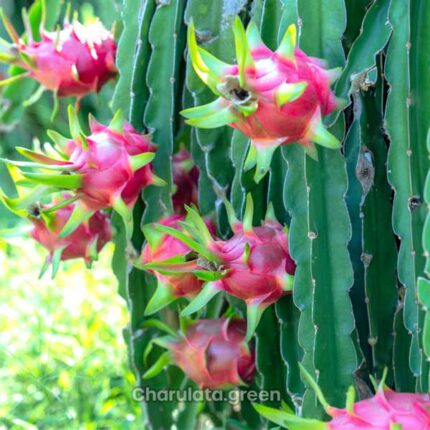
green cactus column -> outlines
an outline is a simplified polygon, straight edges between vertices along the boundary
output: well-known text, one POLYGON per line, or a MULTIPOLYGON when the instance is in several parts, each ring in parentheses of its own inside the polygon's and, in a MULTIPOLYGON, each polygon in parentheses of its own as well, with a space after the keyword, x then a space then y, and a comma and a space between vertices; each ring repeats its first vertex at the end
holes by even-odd
MULTIPOLYGON (((199 166, 205 173, 208 180, 200 190, 202 212, 215 210, 220 231, 225 234, 228 228, 226 215, 221 202, 228 197, 228 191, 234 175, 233 165, 230 155, 230 147, 232 135, 232 130, 228 127, 220 127, 212 130, 196 129, 191 129, 191 147, 198 147, 202 154, 199 166)), ((241 2, 231 2, 227 4, 221 0, 215 0, 208 2, 202 2, 198 0, 188 0, 184 20, 188 24, 192 18, 195 24, 198 41, 215 56, 227 62, 232 62, 234 57, 234 51, 233 34, 229 29, 234 18, 240 11, 242 7, 241 2)), ((187 59, 186 85, 192 97, 192 105, 187 107, 196 106, 207 103, 213 99, 212 93, 200 79, 194 71, 189 58, 187 59)))
MULTIPOLYGON (((403 309, 403 321, 408 334, 410 348, 408 364, 395 362, 396 377, 398 381, 408 381, 406 385, 398 387, 412 389, 414 384, 418 390, 428 391, 428 363, 424 360, 422 331, 423 325, 423 315, 417 302, 417 279, 424 274, 425 259, 422 241, 423 227, 427 212, 424 202, 424 182, 430 165, 425 142, 430 123, 430 106, 428 102, 430 91, 430 83, 428 79, 430 9, 428 2, 411 1, 407 2, 393 0, 391 5, 389 19, 393 32, 387 55, 385 73, 390 87, 385 116, 386 129, 391 141, 388 162, 388 178, 395 192, 393 206, 393 223, 394 229, 400 240, 400 246, 398 264, 399 278, 404 290, 401 295, 401 305, 403 309)), ((398 344, 397 349, 406 347, 398 344)))
MULTIPOLYGON (((293 257, 298 258, 298 273, 295 284, 296 303, 302 311, 303 319, 306 324, 298 338, 307 339, 303 363, 310 373, 315 375, 323 390, 330 393, 329 401, 332 405, 344 405, 344 394, 347 388, 352 382, 352 375, 357 365, 357 358, 351 335, 354 328, 354 321, 348 292, 352 285, 352 269, 347 247, 351 234, 351 227, 344 197, 347 185, 345 161, 339 152, 318 147, 318 162, 306 156, 296 148, 288 148, 286 152, 289 165, 287 185, 297 200, 288 206, 292 213, 292 221, 290 233, 290 244, 293 257), (297 203, 303 212, 295 219, 294 213, 297 203), (299 262, 304 256, 305 266, 299 262), (295 180, 298 184, 288 184, 295 180), (327 315, 336 316, 332 320, 327 315), (304 298, 306 304, 300 303, 304 298), (309 302, 309 294, 313 298, 309 302), (302 270, 307 274, 303 277, 302 270)), ((330 68, 343 65, 344 57, 341 41, 346 19, 343 1, 330 2, 318 1, 298 1, 298 15, 301 25, 300 47, 310 55, 314 55, 327 60, 330 68)), ((305 395, 304 414, 311 415, 310 411, 315 407, 315 401, 309 389, 305 395)), ((332 131, 342 139, 343 123, 340 119, 332 131)))
MULTIPOLYGON (((183 376, 175 370, 161 374, 151 380, 142 380, 142 376, 149 364, 143 362, 144 351, 152 337, 159 335, 157 329, 144 329, 144 310, 155 288, 154 278, 144 272, 131 267, 132 261, 140 252, 144 240, 140 228, 144 218, 146 222, 157 220, 171 210, 171 164, 167 162, 172 154, 177 123, 176 112, 181 108, 176 104, 180 86, 176 78, 180 72, 185 44, 183 23, 182 23, 185 1, 179 0, 157 5, 155 1, 138 1, 125 1, 123 13, 124 28, 120 42, 117 62, 120 73, 120 77, 113 106, 123 109, 132 125, 141 130, 147 127, 152 133, 152 139, 158 146, 157 156, 154 165, 156 173, 166 181, 166 186, 147 190, 143 201, 136 205, 134 212, 135 234, 132 241, 133 247, 127 244, 122 234, 117 237, 113 266, 119 280, 121 290, 125 296, 130 310, 131 320, 125 334, 130 348, 130 361, 137 377, 139 386, 158 390, 171 386, 172 388, 183 380, 183 376)), ((175 423, 174 412, 176 405, 172 402, 143 402, 144 409, 145 427, 156 429, 169 429, 175 423)), ((149 358, 155 362, 161 352, 152 354, 149 358)), ((185 420, 184 415, 179 414, 175 418, 185 420)))
MULTIPOLYGON (((257 387, 280 390, 286 403, 297 406, 305 417, 321 417, 323 413, 309 384, 300 377, 299 362, 316 379, 332 405, 342 407, 348 386, 354 383, 354 374, 361 363, 360 385, 371 375, 381 378, 384 368, 393 365, 388 381, 401 389, 428 391, 428 277, 425 271, 427 247, 425 220, 428 215, 424 184, 430 165, 425 143, 430 121, 428 69, 430 14, 428 1, 377 0, 373 2, 342 0, 280 0, 228 1, 172 0, 124 2, 124 28, 118 55, 120 77, 113 106, 123 108, 134 127, 151 131, 158 150, 154 164, 156 173, 166 181, 167 187, 147 189, 135 210, 135 234, 129 254, 138 253, 144 240, 139 230, 140 224, 154 221, 171 212, 172 172, 170 158, 181 145, 187 145, 200 169, 199 203, 202 214, 214 213, 220 237, 231 235, 222 201, 228 197, 241 220, 248 192, 257 203, 253 223, 259 224, 271 202, 277 219, 289 225, 289 248, 297 266, 293 293, 266 310, 256 334, 257 387), (290 23, 298 25, 299 46, 306 54, 326 60, 328 68, 344 67, 335 89, 337 96, 348 101, 344 113, 333 113, 325 124, 343 144, 342 150, 317 149, 318 161, 309 157, 298 143, 277 148, 266 176, 257 185, 254 173, 245 168, 250 142, 243 134, 227 126, 204 130, 184 125, 178 111, 211 102, 215 97, 192 68, 185 34, 193 19, 198 45, 225 62, 234 63, 236 54, 232 26, 237 14, 245 24, 252 20, 261 31, 262 39, 272 50, 277 47, 290 23)), ((118 235, 114 268, 122 283, 121 290, 129 302, 132 320, 128 333, 132 363, 139 377, 144 369, 142 351, 156 332, 143 328, 143 311, 154 287, 152 278, 132 269, 123 251, 126 247, 124 236, 118 235)), ((166 428, 175 423, 194 425, 198 405, 176 418, 177 404, 146 404, 146 416, 150 428, 166 428)), ((177 372, 166 371, 149 382, 139 381, 144 387, 179 386, 183 381, 177 372)), ((233 424, 225 416, 232 410, 224 405, 208 405, 203 410, 220 426, 233 424)), ((233 417, 244 420, 251 429, 265 426, 258 418, 244 419, 247 404, 233 417)), ((230 297, 225 306, 244 316, 243 306, 230 297)), ((202 315, 216 315, 222 301, 203 311, 202 315)), ((156 315, 161 319, 171 318, 173 311, 156 315)), ((156 350, 150 360, 158 358, 156 350)))

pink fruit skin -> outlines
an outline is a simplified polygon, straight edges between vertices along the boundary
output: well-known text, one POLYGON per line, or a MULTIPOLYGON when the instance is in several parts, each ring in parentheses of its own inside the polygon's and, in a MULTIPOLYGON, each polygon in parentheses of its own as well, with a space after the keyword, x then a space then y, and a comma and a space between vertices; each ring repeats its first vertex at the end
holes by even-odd
MULTIPOLYGON (((192 251, 189 247, 179 240, 169 235, 162 235, 159 246, 155 249, 151 249, 147 243, 142 251, 142 260, 143 264, 154 262, 160 262, 173 257, 181 255, 185 255, 192 251)), ((174 297, 194 297, 201 289, 203 282, 198 279, 192 273, 186 272, 175 275, 164 275, 158 272, 150 271, 156 276, 158 281, 170 287, 174 297)), ((159 221, 159 224, 171 227, 176 229, 180 229, 179 222, 186 220, 183 215, 171 215, 159 221)), ((192 261, 187 267, 187 272, 198 269, 196 261, 192 261)))
POLYGON ((283 287, 285 274, 293 275, 295 271, 295 264, 289 254, 287 235, 280 224, 274 221, 269 221, 260 227, 254 227, 252 232, 245 232, 237 225, 233 237, 226 241, 217 241, 209 248, 222 262, 223 268, 228 270, 227 276, 216 282, 220 289, 247 302, 268 305, 275 302, 285 293, 283 287), (244 252, 246 243, 250 248, 248 263, 244 261, 244 252))
POLYGON ((35 67, 31 67, 24 62, 20 65, 29 71, 31 76, 46 88, 55 92, 60 96, 76 96, 80 97, 91 92, 98 92, 105 83, 116 75, 115 61, 117 48, 112 36, 100 23, 89 26, 84 26, 76 22, 72 24, 66 24, 59 34, 55 32, 43 32, 41 41, 31 42, 27 45, 23 44, 19 47, 20 51, 33 58, 35 62, 35 67), (57 48, 54 43, 59 40, 57 48))
POLYGON ((217 319, 215 320, 200 320, 195 322, 187 331, 184 337, 170 346, 174 362, 183 370, 185 374, 202 388, 215 389, 227 388, 238 385, 242 382, 251 382, 255 373, 255 359, 253 349, 248 347, 245 342, 246 322, 242 320, 235 320, 217 319))
POLYGON ((73 204, 59 209, 55 212, 52 225, 48 228, 43 220, 35 219, 31 219, 34 227, 30 236, 38 242, 48 250, 51 258, 56 249, 64 247, 60 260, 67 260, 79 258, 83 258, 86 262, 90 262, 89 248, 94 241, 97 240, 97 253, 101 250, 107 242, 111 240, 112 236, 110 220, 108 216, 101 212, 96 212, 89 220, 87 224, 82 224, 72 233, 65 238, 60 238, 59 235, 70 216, 73 210, 73 204))
MULTIPOLYGON (((258 109, 248 117, 241 116, 237 123, 230 124, 231 126, 240 130, 257 144, 263 146, 273 140, 282 139, 279 143, 287 144, 297 141, 308 141, 307 133, 314 121, 334 111, 337 105, 336 99, 330 89, 329 79, 321 65, 321 61, 308 56, 299 49, 295 49, 295 64, 291 61, 282 57, 265 46, 250 51, 256 67, 246 69, 247 85, 252 93, 256 94, 258 101, 258 109), (297 100, 289 102, 280 107, 275 104, 275 92, 283 82, 291 83, 306 82, 307 86, 304 92, 297 100)), ((235 66, 231 71, 233 76, 238 76, 239 70, 235 66)))
POLYGON ((173 156, 173 181, 177 188, 176 192, 172 195, 172 200, 175 213, 181 214, 185 214, 184 205, 198 205, 198 188, 199 170, 193 163, 191 156, 188 151, 183 149, 173 156))
POLYGON ((328 425, 329 430, 390 430, 390 425, 394 423, 398 423, 402 425, 402 430, 430 430, 430 396, 426 394, 397 393, 388 389, 381 390, 372 398, 355 403, 353 409, 355 415, 351 415, 348 411, 331 408, 329 412, 333 419, 328 425))
POLYGON ((151 165, 146 165, 133 173, 130 163, 130 156, 142 153, 155 151, 156 147, 152 144, 147 136, 139 134, 131 125, 127 123, 122 134, 92 120, 91 129, 91 135, 87 137, 88 149, 84 149, 80 142, 70 141, 65 151, 70 158, 74 172, 83 175, 83 182, 78 192, 82 200, 89 209, 96 210, 112 207, 116 197, 121 196, 126 204, 130 206, 134 204, 140 194, 142 189, 153 183, 153 173, 151 165))

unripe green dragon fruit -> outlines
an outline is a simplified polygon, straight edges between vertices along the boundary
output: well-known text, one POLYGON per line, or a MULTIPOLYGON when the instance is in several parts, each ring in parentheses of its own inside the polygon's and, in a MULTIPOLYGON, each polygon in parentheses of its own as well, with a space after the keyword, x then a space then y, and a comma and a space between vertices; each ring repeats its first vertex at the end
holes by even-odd
POLYGON ((41 28, 41 41, 34 41, 32 35, 29 22, 27 23, 26 41, 19 36, 11 23, 2 12, 3 23, 13 42, 6 53, 0 54, 0 61, 16 65, 27 72, 5 80, 0 85, 6 85, 12 81, 28 77, 32 78, 41 84, 41 88, 50 90, 60 97, 73 96, 81 97, 92 92, 98 92, 105 83, 116 75, 117 71, 115 64, 117 46, 110 31, 106 30, 98 20, 88 25, 83 25, 75 20, 72 24, 66 20, 63 28, 55 32, 49 32, 41 28))
POLYGON ((168 226, 159 224, 154 227, 157 231, 171 236, 187 245, 195 253, 175 257, 151 264, 150 267, 154 272, 174 274, 192 273, 205 283, 201 291, 182 312, 183 317, 195 313, 217 294, 223 291, 244 301, 247 306, 247 340, 252 336, 264 310, 286 293, 291 292, 294 279, 295 265, 289 254, 287 232, 274 218, 268 217, 261 227, 252 227, 253 206, 252 197, 248 195, 244 218, 242 224, 235 218, 230 204, 226 203, 234 235, 229 239, 224 241, 213 237, 203 220, 194 209, 187 207, 188 214, 186 222, 181 224, 189 235, 168 226))
MULTIPOLYGON (((17 147, 18 152, 32 161, 18 161, 2 160, 7 163, 23 168, 21 172, 24 181, 30 188, 33 184, 33 200, 37 202, 39 198, 63 190, 71 195, 71 200, 76 200, 72 214, 59 236, 65 237, 73 232, 81 223, 89 218, 97 210, 114 208, 124 220, 128 237, 132 235, 132 208, 142 189, 150 185, 163 185, 164 181, 154 175, 150 163, 154 157, 155 146, 151 142, 149 137, 138 133, 131 125, 125 123, 122 113, 119 110, 108 127, 91 120, 91 133, 88 137, 82 132, 75 110, 69 105, 69 119, 72 138, 66 138, 53 131, 48 133, 55 143, 55 147, 46 144, 43 151, 39 152, 17 147)), ((23 207, 32 198, 28 195, 21 201, 9 201, 8 205, 23 207)))
POLYGON ((350 387, 347 397, 347 404, 345 409, 336 408, 329 405, 313 378, 301 367, 302 373, 314 389, 321 403, 324 407, 328 415, 332 417, 330 422, 322 422, 317 420, 301 418, 294 415, 293 411, 284 404, 284 411, 257 404, 253 405, 261 415, 281 426, 290 430, 424 430, 430 430, 430 394, 412 393, 397 393, 384 386, 385 375, 373 397, 355 403, 355 387, 350 387))
POLYGON ((247 344, 245 340, 246 321, 238 319, 226 319, 222 318, 211 320, 198 320, 190 323, 185 332, 175 336, 170 335, 156 339, 152 342, 169 350, 144 374, 144 378, 155 377, 167 364, 172 364, 181 368, 185 374, 201 388, 216 389, 226 389, 251 382, 255 373, 255 359, 253 347, 247 344))
POLYGON ((308 56, 296 46, 296 28, 294 24, 288 28, 277 50, 273 52, 263 42, 255 23, 251 21, 246 32, 240 19, 236 17, 233 26, 235 40, 237 65, 228 65, 197 45, 193 21, 189 24, 188 39, 188 47, 191 60, 196 73, 218 98, 212 103, 182 111, 187 123, 196 127, 211 128, 228 125, 238 129, 251 139, 251 147, 245 163, 246 171, 256 166, 255 180, 258 182, 267 173, 274 150, 280 145, 299 142, 311 156, 316 157, 315 143, 330 148, 340 148, 340 142, 326 130, 321 119, 336 109, 340 103, 330 90, 330 83, 338 77, 340 69, 325 70, 323 61, 308 56))

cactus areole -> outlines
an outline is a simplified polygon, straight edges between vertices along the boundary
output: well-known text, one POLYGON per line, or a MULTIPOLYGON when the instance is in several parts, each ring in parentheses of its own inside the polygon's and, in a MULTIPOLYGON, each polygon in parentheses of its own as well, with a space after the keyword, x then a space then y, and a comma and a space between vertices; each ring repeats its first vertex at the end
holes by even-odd
MULTIPOLYGON (((169 363, 179 366, 187 376, 202 388, 215 389, 226 389, 251 382, 255 373, 255 359, 253 347, 245 342, 246 321, 237 319, 222 319, 193 321, 185 332, 176 337, 168 336, 157 339, 153 342, 169 349, 169 363)), ((155 376, 153 369, 161 370, 157 363, 143 377, 155 376)))
POLYGON ((326 130, 321 119, 338 108, 339 102, 330 90, 330 83, 340 75, 340 69, 325 70, 323 61, 308 56, 296 46, 296 28, 293 24, 288 28, 277 50, 273 52, 263 42, 255 23, 251 21, 246 32, 239 18, 236 18, 233 27, 236 49, 237 65, 230 65, 222 62, 197 45, 193 21, 189 25, 188 44, 191 60, 197 74, 218 98, 213 103, 181 111, 187 123, 196 127, 211 128, 228 125, 238 129, 251 139, 252 145, 245 164, 246 171, 256 166, 255 180, 258 182, 268 170, 274 150, 280 145, 296 142, 301 143, 312 156, 317 157, 313 142, 329 148, 339 148, 340 142, 326 130))

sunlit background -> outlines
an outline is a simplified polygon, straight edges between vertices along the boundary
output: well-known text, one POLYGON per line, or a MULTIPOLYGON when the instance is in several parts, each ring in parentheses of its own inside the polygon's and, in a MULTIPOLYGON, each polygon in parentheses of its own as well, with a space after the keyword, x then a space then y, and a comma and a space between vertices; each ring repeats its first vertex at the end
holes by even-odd
MULTIPOLYGON (((138 403, 130 399, 135 380, 128 367, 126 346, 121 334, 128 321, 126 305, 117 292, 117 282, 109 266, 113 250, 111 245, 106 246, 92 270, 87 270, 82 261, 63 262, 55 281, 47 273, 43 279, 37 279, 47 252, 29 239, 22 238, 0 243, 0 429, 71 429, 141 429, 138 403)), ((37 104, 24 109, 22 103, 35 91, 35 82, 28 81, 25 85, 4 90, 0 94, 0 157, 15 158, 15 145, 31 147, 33 137, 47 142, 46 129, 53 128, 64 134, 68 134, 66 108, 73 100, 63 100, 54 125, 50 120, 53 105, 52 94, 45 93, 37 104)), ((72 0, 72 9, 79 12, 81 21, 98 15, 108 29, 118 17, 120 2, 115 0, 72 0)), ((111 82, 105 86, 100 94, 87 96, 81 103, 82 119, 90 112, 101 121, 107 121, 111 115, 110 104, 115 83, 111 82)), ((23 31, 21 9, 32 6, 33 0, 0 0, 0 5, 19 32, 23 31)), ((18 220, 0 206, 0 230, 17 225, 18 220)), ((0 166, 0 187, 9 194, 14 192, 4 166, 0 166)), ((56 6, 61 5, 60 20, 65 8, 65 1, 59 0, 56 6)), ((0 37, 8 37, 0 24, 0 37)), ((0 75, 8 72, 4 65, 0 70, 0 75)))
POLYGON ((125 343, 122 336, 122 330, 127 323, 127 312, 125 304, 116 291, 116 281, 110 268, 112 246, 105 248, 90 272, 81 261, 64 262, 54 282, 47 273, 42 280, 37 277, 47 252, 29 239, 19 239, 10 245, 0 244, 0 382, 0 429, 141 429, 138 404, 130 398, 135 381, 128 367, 125 343))

